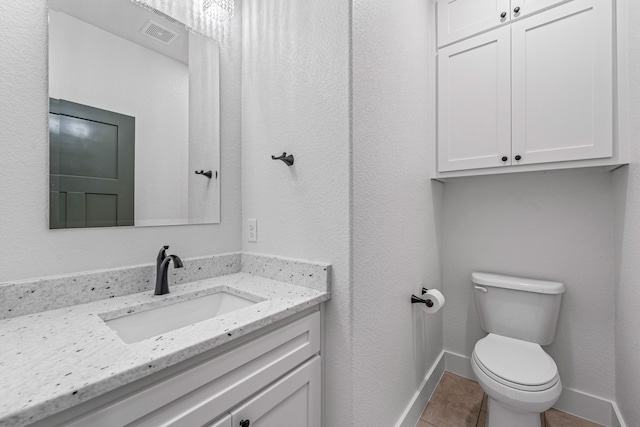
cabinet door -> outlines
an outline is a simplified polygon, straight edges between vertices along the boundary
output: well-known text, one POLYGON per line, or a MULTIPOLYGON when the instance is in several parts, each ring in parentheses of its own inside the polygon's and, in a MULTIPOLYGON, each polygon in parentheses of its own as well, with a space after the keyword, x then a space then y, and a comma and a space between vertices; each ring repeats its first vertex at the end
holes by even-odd
POLYGON ((438 57, 438 168, 440 172, 510 165, 511 153, 510 70, 510 36, 509 27, 502 27, 495 30, 449 46, 439 50, 438 57))
POLYGON ((512 101, 513 127, 512 152, 514 157, 521 156, 519 161, 514 160, 513 164, 529 164, 610 157, 612 153, 612 26, 612 8, 610 0, 575 0, 522 20, 512 23, 512 101))
POLYGON ((249 426, 254 427, 281 427, 285 426, 308 427, 321 427, 321 406, 320 383, 321 379, 320 366, 320 357, 316 356, 312 359, 263 391, 235 410, 231 411, 232 419, 232 426, 237 427, 249 426))
POLYGON ((227 414, 227 415, 211 423, 206 425, 206 427, 232 427, 232 423, 230 414, 227 414))
POLYGON ((443 46, 493 28, 509 21, 511 15, 510 13, 509 0, 439 0, 438 5, 438 46, 443 46))
POLYGON ((570 1, 568 0, 511 0, 511 11, 510 9, 511 17, 514 18, 523 17, 553 6, 570 1))

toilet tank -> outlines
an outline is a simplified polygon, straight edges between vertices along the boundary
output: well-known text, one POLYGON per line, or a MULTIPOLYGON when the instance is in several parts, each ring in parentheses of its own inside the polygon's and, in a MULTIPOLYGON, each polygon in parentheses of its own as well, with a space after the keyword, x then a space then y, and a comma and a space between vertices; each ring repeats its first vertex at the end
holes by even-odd
POLYGON ((477 272, 473 272, 472 281, 475 290, 476 304, 480 318, 482 329, 487 332, 544 345, 552 344, 555 336, 561 301, 565 288, 563 283, 477 272))

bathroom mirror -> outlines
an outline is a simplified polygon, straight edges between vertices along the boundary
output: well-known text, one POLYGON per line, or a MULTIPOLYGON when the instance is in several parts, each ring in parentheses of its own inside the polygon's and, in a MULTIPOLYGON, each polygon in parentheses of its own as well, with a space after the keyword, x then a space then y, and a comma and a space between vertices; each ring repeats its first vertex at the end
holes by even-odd
POLYGON ((219 112, 219 46, 215 41, 190 32, 177 20, 155 9, 142 7, 130 0, 49 0, 50 196, 50 228, 69 228, 220 223, 219 112))

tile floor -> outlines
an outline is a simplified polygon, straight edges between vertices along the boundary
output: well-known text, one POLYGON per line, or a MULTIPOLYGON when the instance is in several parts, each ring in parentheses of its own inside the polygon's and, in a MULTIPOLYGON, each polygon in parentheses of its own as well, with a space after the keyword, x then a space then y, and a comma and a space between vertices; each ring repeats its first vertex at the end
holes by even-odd
MULTIPOLYGON (((415 427, 485 427, 487 397, 477 382, 449 373, 445 372, 415 427)), ((600 425, 551 408, 541 416, 542 427, 602 427, 600 425)))

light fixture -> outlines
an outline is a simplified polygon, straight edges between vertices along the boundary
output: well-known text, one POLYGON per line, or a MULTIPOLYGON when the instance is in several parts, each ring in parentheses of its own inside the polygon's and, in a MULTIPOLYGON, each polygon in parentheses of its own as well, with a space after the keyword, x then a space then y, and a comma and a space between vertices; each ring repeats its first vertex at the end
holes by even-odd
POLYGON ((234 14, 234 0, 203 0, 203 12, 210 17, 215 21, 222 22, 226 21, 232 18, 234 14))

